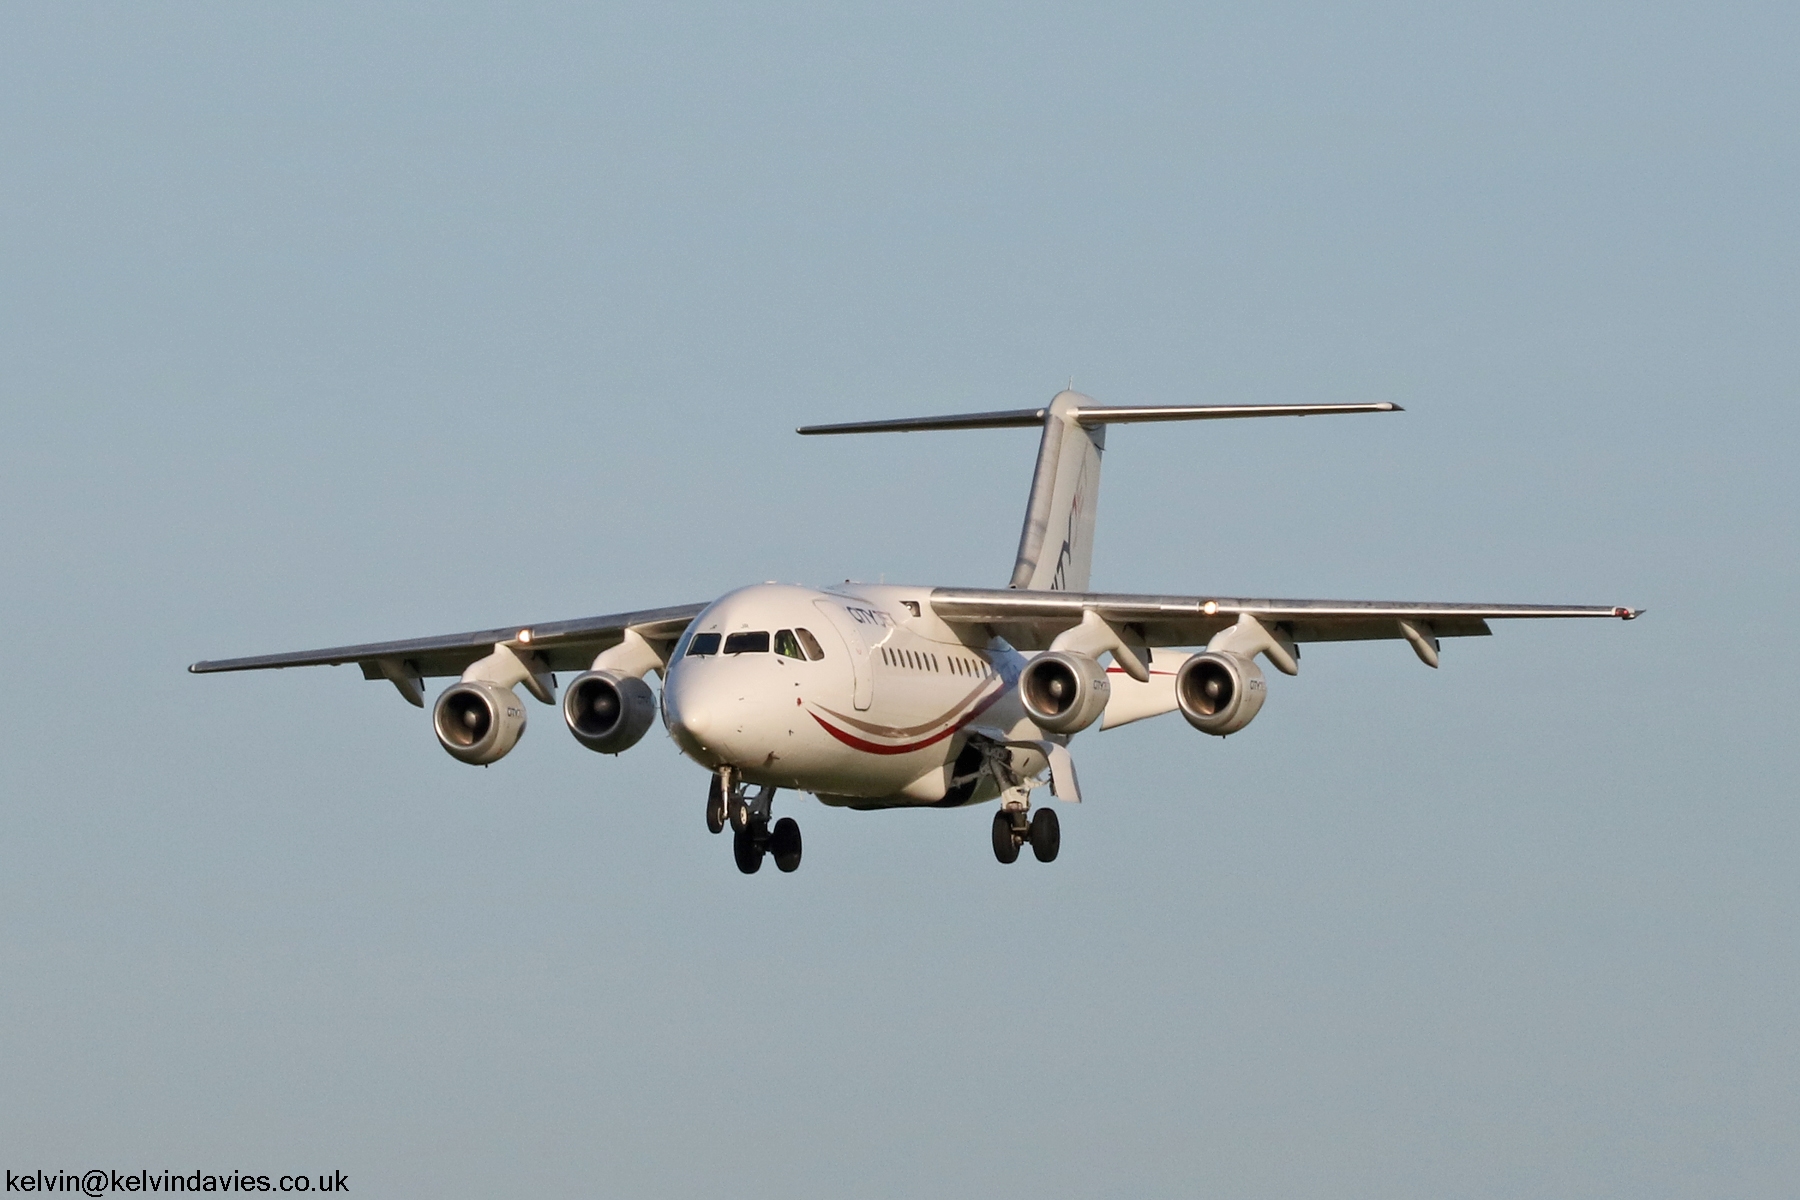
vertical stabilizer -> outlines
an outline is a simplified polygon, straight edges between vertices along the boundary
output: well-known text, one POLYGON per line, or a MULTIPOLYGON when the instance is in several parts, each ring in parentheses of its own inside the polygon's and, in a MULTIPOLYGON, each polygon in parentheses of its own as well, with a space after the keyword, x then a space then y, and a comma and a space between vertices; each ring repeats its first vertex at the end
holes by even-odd
POLYGON ((1058 394, 1044 412, 1042 437, 1016 560, 1009 586, 1018 589, 1086 591, 1089 585, 1105 425, 1085 426, 1075 418, 1083 404, 1092 405, 1090 398, 1068 390, 1058 394))
POLYGON ((807 435, 1040 427, 1043 433, 1010 588, 1029 590, 1087 591, 1089 587, 1101 462, 1107 424, 1303 416, 1402 411, 1393 402, 1317 404, 1100 406, 1068 389, 1058 394, 1048 407, 804 426, 796 432, 807 435))

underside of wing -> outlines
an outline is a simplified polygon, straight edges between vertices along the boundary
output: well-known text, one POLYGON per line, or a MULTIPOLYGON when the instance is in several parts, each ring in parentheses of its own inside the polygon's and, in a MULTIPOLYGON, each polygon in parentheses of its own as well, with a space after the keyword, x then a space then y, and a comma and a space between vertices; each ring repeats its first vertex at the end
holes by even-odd
POLYGON ((532 652, 547 670, 577 671, 586 669, 597 654, 621 642, 629 629, 665 653, 705 605, 700 603, 533 625, 518 625, 449 635, 335 647, 299 652, 197 662, 188 669, 194 674, 359 663, 368 679, 391 678, 396 669, 417 677, 458 676, 501 644, 532 652))
POLYGON ((1436 637, 1486 636, 1490 619, 1603 618, 1633 619, 1639 610, 1612 606, 1575 606, 1270 599, 1217 596, 1185 596, 941 588, 931 592, 930 606, 939 618, 954 626, 982 626, 1021 650, 1047 649, 1058 634, 1079 624, 1090 610, 1135 644, 1145 646, 1200 646, 1247 615, 1299 642, 1399 639, 1412 640, 1405 627, 1426 628, 1436 637))

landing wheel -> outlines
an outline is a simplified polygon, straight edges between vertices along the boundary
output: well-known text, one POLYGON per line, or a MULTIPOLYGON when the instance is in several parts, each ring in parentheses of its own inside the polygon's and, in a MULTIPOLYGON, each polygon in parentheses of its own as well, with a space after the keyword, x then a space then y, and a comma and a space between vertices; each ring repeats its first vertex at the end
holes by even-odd
POLYGON ((1060 849, 1060 829, 1057 814, 1049 808, 1040 808, 1034 815, 1030 823, 1028 835, 1034 854, 1039 861, 1047 863, 1055 860, 1060 849))
POLYGON ((779 870, 785 873, 795 871, 800 864, 802 853, 802 844, 800 828, 794 819, 785 817, 776 822, 769 837, 768 848, 779 870))
POLYGON ((726 823, 726 805, 722 777, 716 773, 712 777, 706 804, 706 822, 710 833, 717 834, 723 831, 726 823))
POLYGON ((1009 864, 1015 862, 1019 856, 1020 844, 1014 832, 1011 811, 1002 809, 995 814, 992 826, 992 845, 996 859, 1003 864, 1009 864))
POLYGON ((751 824, 736 830, 734 837, 734 855, 737 866, 742 873, 753 874, 759 870, 764 857, 766 832, 762 838, 757 835, 764 832, 751 824))

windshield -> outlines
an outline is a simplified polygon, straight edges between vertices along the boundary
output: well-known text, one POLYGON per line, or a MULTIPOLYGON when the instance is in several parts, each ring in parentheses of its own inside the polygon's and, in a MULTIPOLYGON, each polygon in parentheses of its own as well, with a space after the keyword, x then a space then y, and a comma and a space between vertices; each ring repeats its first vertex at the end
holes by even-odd
POLYGON ((720 645, 721 635, 717 633, 700 633, 693 637, 686 652, 686 656, 702 656, 718 654, 720 645))
POLYGON ((733 633, 725 639, 724 654, 757 653, 767 653, 770 648, 770 634, 766 631, 733 633))

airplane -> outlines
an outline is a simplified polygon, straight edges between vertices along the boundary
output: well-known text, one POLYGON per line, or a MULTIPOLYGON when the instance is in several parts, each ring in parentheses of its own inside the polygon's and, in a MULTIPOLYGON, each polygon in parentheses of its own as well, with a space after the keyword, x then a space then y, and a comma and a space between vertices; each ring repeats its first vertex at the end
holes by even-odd
POLYGON ((1039 449, 1012 576, 1001 589, 847 583, 819 588, 770 583, 741 587, 707 602, 441 636, 195 663, 196 674, 356 663, 366 680, 387 681, 412 705, 425 708, 425 679, 457 676, 431 706, 433 728, 443 748, 462 763, 492 765, 515 748, 528 722, 519 686, 540 703, 555 704, 558 672, 577 672, 562 692, 561 711, 571 735, 588 749, 615 756, 640 742, 659 716, 679 751, 712 774, 704 814, 712 834, 731 827, 735 863, 749 875, 769 856, 783 873, 799 867, 803 840, 794 817, 773 818, 771 804, 779 789, 810 793, 826 805, 862 810, 973 805, 999 800, 990 835, 999 862, 1014 863, 1027 843, 1043 863, 1057 858, 1062 840, 1056 809, 1030 803, 1041 787, 1064 803, 1082 799, 1069 741, 1095 724, 1104 730, 1175 711, 1201 733, 1225 738, 1246 728, 1268 695, 1259 658, 1286 675, 1297 674, 1302 644, 1373 639, 1403 640, 1427 667, 1439 666, 1442 639, 1488 635, 1495 619, 1638 617, 1632 607, 1298 600, 1092 592, 1089 588, 1101 463, 1108 426, 1133 423, 1398 412, 1395 403, 1107 406, 1065 389, 1045 407, 800 427, 804 436, 1008 428, 1039 428, 1039 449))

